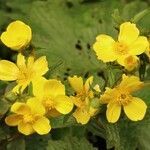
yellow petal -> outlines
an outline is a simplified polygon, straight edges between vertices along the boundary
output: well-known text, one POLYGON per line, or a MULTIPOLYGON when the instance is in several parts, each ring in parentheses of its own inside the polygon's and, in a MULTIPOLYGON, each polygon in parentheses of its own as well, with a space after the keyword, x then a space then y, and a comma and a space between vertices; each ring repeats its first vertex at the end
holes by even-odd
POLYGON ((12 90, 12 92, 17 93, 23 93, 23 92, 29 84, 29 82, 26 82, 22 84, 21 85, 19 81, 18 83, 12 90))
POLYGON ((135 24, 128 22, 126 22, 120 25, 120 32, 118 37, 118 41, 122 43, 124 43, 128 45, 129 45, 135 41, 138 37, 139 35, 139 31, 135 24))
POLYGON ((34 62, 33 68, 38 75, 43 75, 49 70, 48 67, 48 63, 46 59, 46 56, 43 56, 39 58, 34 62))
POLYGON ((125 89, 129 91, 129 93, 136 91, 142 88, 144 84, 145 83, 141 82, 139 78, 135 76, 126 76, 124 73, 122 76, 122 80, 119 86, 120 88, 125 89))
POLYGON ((6 117, 5 119, 5 123, 10 126, 16 126, 20 123, 22 119, 22 115, 19 115, 13 114, 11 115, 6 117))
POLYGON ((82 77, 72 76, 74 77, 68 77, 68 80, 72 88, 78 93, 82 91, 83 89, 83 81, 82 77))
POLYGON ((107 106, 106 116, 108 121, 108 122, 113 123, 117 122, 120 116, 121 112, 121 106, 117 103, 111 102, 113 103, 109 103, 107 106))
POLYGON ((133 42, 129 47, 129 53, 132 55, 139 55, 145 52, 148 46, 148 42, 147 38, 143 36, 139 36, 136 40, 136 41, 133 42))
POLYGON ((22 41, 22 39, 18 40, 16 39, 18 39, 18 35, 10 32, 5 31, 7 32, 3 32, 1 36, 1 40, 5 45, 13 50, 17 50, 22 49, 20 48, 24 46, 22 45, 25 45, 25 41, 22 41), (13 37, 11 36, 14 35, 13 37))
POLYGON ((34 126, 32 126, 35 131, 39 134, 41 135, 48 134, 50 132, 51 128, 49 120, 45 117, 41 117, 32 125, 34 126))
POLYGON ((27 123, 20 122, 18 126, 18 131, 23 134, 25 135, 29 135, 33 133, 34 133, 34 129, 33 129, 31 124, 27 123))
POLYGON ((71 100, 72 99, 67 96, 57 96, 54 100, 55 109, 59 112, 63 114, 68 114, 70 111, 71 113, 71 111, 73 108, 73 104, 71 100))
POLYGON ((77 122, 83 124, 87 124, 90 119, 90 115, 86 110, 82 109, 78 108, 80 109, 77 108, 73 114, 73 115, 76 119, 77 122))
POLYGON ((12 112, 23 115, 25 114, 29 114, 31 111, 28 105, 24 103, 18 102, 16 102, 12 105, 11 110, 12 112))
POLYGON ((148 47, 147 47, 145 52, 148 57, 150 58, 150 39, 148 42, 148 47))
POLYGON ((72 97, 70 97, 72 101, 77 107, 81 107, 83 103, 81 99, 80 98, 71 96, 72 97))
POLYGON ((132 101, 123 107, 124 109, 124 111, 127 116, 130 120, 135 121, 142 120, 144 118, 146 111, 147 107, 145 103, 142 99, 135 97, 133 97, 132 101))
POLYGON ((93 48, 96 53, 97 57, 104 62, 108 62, 116 60, 117 57, 115 53, 114 52, 114 44, 115 42, 110 36, 106 35, 102 35, 104 34, 100 35, 95 39, 98 40, 94 43, 93 48))
POLYGON ((1 36, 1 39, 4 44, 14 50, 18 50, 28 45, 31 40, 32 35, 31 30, 31 28, 22 22, 17 20, 18 21, 15 21, 9 24, 5 33, 4 31, 1 36))
POLYGON ((19 71, 18 67, 13 63, 9 61, 5 60, 1 60, 0 63, 0 80, 11 81, 18 79, 17 78, 17 74, 18 76, 19 71))
POLYGON ((101 95, 100 100, 101 103, 104 104, 109 103, 111 101, 116 99, 116 96, 118 92, 115 88, 113 89, 106 87, 106 89, 103 95, 101 95))
POLYGON ((93 76, 92 76, 88 78, 85 83, 85 88, 87 92, 89 90, 91 85, 92 85, 93 81, 93 76))
POLYGON ((42 99, 43 98, 45 93, 44 88, 45 82, 46 84, 47 79, 43 77, 38 77, 40 78, 36 78, 32 81, 33 91, 33 95, 39 98, 40 99, 42 99))
POLYGON ((29 56, 27 60, 27 68, 32 68, 34 63, 34 57, 33 56, 29 56))
POLYGON ((118 64, 123 65, 121 66, 125 66, 125 62, 126 58, 130 55, 120 55, 117 59, 118 64))
POLYGON ((51 80, 47 80, 44 85, 44 95, 48 97, 50 96, 51 97, 55 97, 59 95, 65 95, 65 86, 59 81, 55 79, 49 79, 51 80))
POLYGON ((20 52, 17 57, 17 66, 21 69, 25 67, 26 67, 25 61, 26 62, 25 58, 20 52))
POLYGON ((27 100, 27 104, 30 108, 32 113, 35 114, 44 115, 45 113, 45 108, 44 107, 39 100, 35 97, 33 98, 31 98, 27 100))

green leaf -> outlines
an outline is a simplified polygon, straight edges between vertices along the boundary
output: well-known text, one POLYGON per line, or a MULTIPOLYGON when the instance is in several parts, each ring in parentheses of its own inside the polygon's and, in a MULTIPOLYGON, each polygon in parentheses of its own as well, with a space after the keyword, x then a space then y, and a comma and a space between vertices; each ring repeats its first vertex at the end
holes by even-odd
POLYGON ((146 82, 144 87, 143 88, 139 90, 132 94, 135 96, 140 98, 144 100, 149 107, 150 105, 150 83, 148 82, 149 83, 146 82))
POLYGON ((147 124, 146 124, 143 126, 142 127, 139 131, 138 142, 139 140, 138 146, 140 150, 150 150, 150 141, 149 143, 150 139, 150 135, 148 131, 150 131, 150 122, 147 124))
POLYGON ((48 141, 50 138, 50 134, 45 135, 41 135, 43 136, 36 134, 34 134, 30 136, 27 136, 25 142, 26 140, 25 144, 26 142, 26 150, 46 150, 47 144, 48 146, 48 141))
POLYGON ((11 141, 7 146, 7 150, 25 150, 25 143, 24 139, 20 138, 19 140, 18 138, 16 139, 11 141))
POLYGON ((51 124, 52 128, 60 128, 67 127, 77 124, 75 118, 73 116, 67 115, 66 116, 62 116, 49 119, 51 120, 51 124))
POLYGON ((9 105, 7 101, 1 100, 0 101, 0 117, 5 114, 8 110, 9 109, 9 105))
POLYGON ((93 147, 86 139, 87 138, 81 138, 79 139, 75 137, 70 137, 68 136, 66 137, 62 140, 55 140, 57 141, 49 140, 48 143, 47 150, 86 150, 84 149, 89 150, 95 150, 97 149, 93 147))
POLYGON ((140 12, 136 15, 134 17, 132 20, 132 22, 137 23, 139 21, 148 14, 150 14, 150 9, 146 9, 140 12))
POLYGON ((7 134, 2 127, 1 129, 0 127, 0 141, 6 139, 7 135, 7 134))

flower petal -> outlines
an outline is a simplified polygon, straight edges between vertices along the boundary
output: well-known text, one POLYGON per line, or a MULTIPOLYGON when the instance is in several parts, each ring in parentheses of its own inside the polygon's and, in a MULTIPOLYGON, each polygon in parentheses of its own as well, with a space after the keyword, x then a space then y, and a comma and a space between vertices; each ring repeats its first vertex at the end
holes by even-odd
POLYGON ((68 80, 71 86, 75 91, 79 93, 80 92, 83 90, 83 81, 82 77, 72 76, 74 77, 68 77, 68 80))
POLYGON ((27 123, 20 122, 18 126, 18 131, 23 134, 25 135, 29 135, 33 133, 34 133, 34 129, 33 129, 31 124, 27 123))
POLYGON ((9 61, 5 60, 1 60, 0 63, 0 80, 11 81, 18 79, 17 78, 17 74, 18 76, 19 71, 18 67, 13 63, 9 61))
POLYGON ((93 82, 93 76, 91 76, 86 80, 85 85, 85 89, 88 91, 90 88, 90 86, 93 82))
POLYGON ((129 92, 130 93, 138 90, 142 88, 144 84, 145 83, 141 82, 139 78, 135 76, 126 76, 124 73, 122 76, 122 80, 119 86, 119 87, 123 89, 127 89, 129 92))
POLYGON ((127 55, 120 55, 117 59, 118 64, 122 65, 120 66, 125 66, 125 59, 129 56, 127 55))
POLYGON ((27 104, 30 108, 32 113, 35 114, 44 115, 45 113, 45 109, 41 102, 35 97, 33 98, 31 98, 27 100, 27 104))
POLYGON ((18 42, 18 40, 16 40, 18 35, 14 34, 11 32, 3 32, 0 38, 1 38, 1 41, 8 47, 14 50, 18 50, 22 48, 21 47, 25 44, 25 41, 22 41, 21 38, 18 42), (12 35, 14 35, 13 37, 12 39, 12 35))
POLYGON ((34 69, 36 73, 38 73, 39 76, 43 75, 49 70, 48 67, 48 63, 46 59, 46 56, 43 56, 39 58, 34 62, 33 66, 33 70, 34 69))
POLYGON ((46 84, 47 79, 43 77, 38 77, 40 78, 36 78, 32 81, 33 89, 33 95, 37 97, 42 100, 42 98, 43 98, 45 93, 44 88, 45 82, 46 84))
POLYGON ((83 102, 79 97, 74 97, 72 96, 70 97, 75 106, 80 107, 82 106, 83 102))
POLYGON ((47 80, 44 85, 44 95, 48 97, 50 96, 51 97, 55 97, 59 95, 65 95, 65 86, 59 81, 55 79, 49 79, 51 80, 47 80))
POLYGON ((97 57, 104 62, 106 62, 115 61, 117 57, 115 53, 114 52, 114 45, 115 41, 110 36, 106 35, 102 35, 104 34, 100 35, 95 39, 98 40, 94 43, 93 48, 96 53, 97 57))
POLYGON ((24 103, 18 102, 16 102, 12 105, 11 110, 12 112, 23 115, 28 114, 31 112, 31 111, 28 105, 24 103))
POLYGON ((108 122, 113 123, 117 122, 120 116, 121 112, 121 107, 118 103, 112 102, 113 103, 109 103, 107 106, 106 116, 108 121, 108 122))
POLYGON ((5 123, 10 126, 16 126, 20 123, 22 119, 22 115, 19 115, 13 114, 11 115, 6 117, 5 119, 5 123))
POLYGON ((86 110, 82 109, 78 108, 80 109, 77 108, 73 114, 73 115, 76 119, 77 122, 83 124, 87 124, 90 119, 90 115, 86 110))
POLYGON ((34 57, 32 55, 28 57, 27 62, 27 68, 32 68, 34 63, 34 57))
POLYGON ((106 89, 103 95, 101 95, 100 99, 100 103, 105 104, 109 103, 111 100, 115 100, 116 98, 116 96, 118 92, 115 88, 113 89, 106 87, 106 89))
POLYGON ((147 106, 143 100, 139 98, 135 97, 133 97, 132 101, 123 107, 124 109, 124 111, 127 116, 130 120, 135 121, 142 120, 144 117, 146 112, 147 106))
POLYGON ((120 25, 120 32, 118 37, 118 41, 122 43, 124 43, 128 45, 129 45, 135 41, 138 37, 139 35, 139 31, 135 24, 128 22, 126 22, 120 25))
POLYGON ((71 113, 71 111, 73 108, 73 104, 71 100, 72 99, 67 96, 58 96, 54 99, 54 103, 56 104, 54 104, 57 111, 58 111, 63 114, 68 114, 70 111, 71 113))
POLYGON ((129 47, 129 53, 132 55, 139 55, 145 52, 147 48, 149 43, 148 42, 147 38, 143 36, 139 36, 136 40, 136 41, 133 42, 129 47))
POLYGON ((21 69, 26 67, 25 61, 26 62, 25 58, 20 52, 17 57, 17 66, 21 69))
POLYGON ((27 82, 26 82, 23 84, 22 85, 19 81, 18 83, 12 90, 12 92, 17 93, 21 93, 25 90, 29 83, 27 82))
POLYGON ((49 133, 51 129, 50 122, 46 117, 41 117, 32 125, 34 126, 32 126, 35 131, 39 134, 41 135, 46 134, 48 134, 49 133))

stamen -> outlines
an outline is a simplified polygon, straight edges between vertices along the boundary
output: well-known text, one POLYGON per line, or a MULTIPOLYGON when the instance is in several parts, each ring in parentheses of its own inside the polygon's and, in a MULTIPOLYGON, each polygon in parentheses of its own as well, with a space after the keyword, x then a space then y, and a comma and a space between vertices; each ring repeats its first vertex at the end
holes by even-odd
POLYGON ((120 42, 116 42, 114 46, 114 49, 116 54, 123 55, 128 54, 128 46, 125 44, 120 42))

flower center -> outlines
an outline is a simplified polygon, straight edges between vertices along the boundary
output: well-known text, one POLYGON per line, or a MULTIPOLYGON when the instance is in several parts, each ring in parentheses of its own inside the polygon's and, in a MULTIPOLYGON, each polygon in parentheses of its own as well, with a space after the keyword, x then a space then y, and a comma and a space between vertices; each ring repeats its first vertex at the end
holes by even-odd
POLYGON ((117 102, 121 105, 127 105, 131 100, 131 95, 127 93, 120 93, 117 98, 117 102))
POLYGON ((84 87, 83 90, 79 93, 77 93, 77 97, 81 99, 81 101, 85 101, 86 98, 90 97, 90 91, 87 91, 84 87))
POLYGON ((18 74, 18 79, 19 83, 23 84, 24 83, 29 83, 32 79, 34 75, 34 73, 31 69, 23 68, 22 70, 21 68, 19 75, 18 74))
POLYGON ((25 115, 23 117, 23 122, 26 123, 31 123, 35 121, 33 120, 35 120, 33 115, 29 114, 25 115))
POLYGON ((116 54, 120 55, 124 55, 128 54, 128 46, 126 44, 119 42, 115 42, 114 49, 116 54))
POLYGON ((54 107, 54 101, 50 98, 44 98, 43 103, 43 104, 47 111, 53 109, 54 107))

